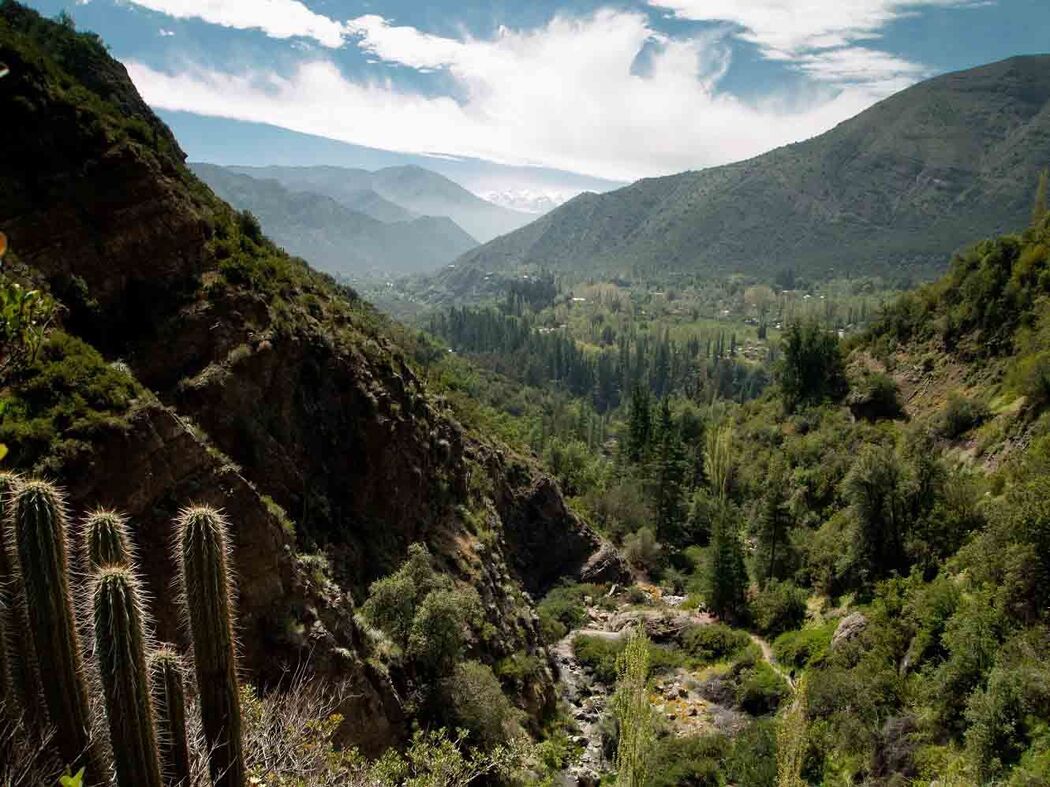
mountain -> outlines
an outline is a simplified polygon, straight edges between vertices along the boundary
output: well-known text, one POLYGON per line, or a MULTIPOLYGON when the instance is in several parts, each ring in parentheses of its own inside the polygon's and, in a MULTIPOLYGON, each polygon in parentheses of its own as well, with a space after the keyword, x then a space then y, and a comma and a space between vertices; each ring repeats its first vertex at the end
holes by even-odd
POLYGON ((258 179, 274 180, 292 192, 307 192, 328 196, 350 209, 370 216, 384 222, 408 221, 420 215, 383 197, 372 188, 371 173, 365 170, 326 166, 305 167, 249 166, 226 166, 225 170, 258 179))
POLYGON ((354 209, 360 191, 369 190, 411 214, 448 217, 479 241, 484 242, 528 224, 536 216, 499 206, 482 199, 445 177, 423 167, 408 165, 380 169, 372 172, 366 170, 327 166, 293 167, 278 166, 256 167, 230 167, 233 171, 250 176, 275 179, 292 191, 302 190, 326 195, 354 209))
MULTIPOLYGON (((241 671, 257 687, 280 688, 303 670, 346 684, 339 740, 373 752, 406 739, 412 719, 457 726, 448 700, 421 705, 412 683, 413 661, 394 656, 354 617, 372 582, 398 568, 414 544, 423 545, 447 586, 476 590, 478 623, 465 646, 483 670, 505 658, 528 664, 497 685, 534 731, 555 711, 553 663, 543 645, 529 593, 542 593, 562 576, 623 578, 623 564, 566 504, 556 484, 528 460, 462 422, 415 365, 424 348, 353 293, 272 244, 249 217, 222 201, 184 165, 185 155, 99 39, 6 0, 0 4, 0 59, 10 70, 0 82, 6 135, 0 150, 0 224, 10 243, 0 276, 5 302, 31 287, 54 317, 28 330, 34 351, 11 356, 11 335, 4 334, 0 431, 7 470, 46 476, 64 486, 74 512, 104 505, 127 513, 155 640, 189 648, 178 604, 171 590, 177 569, 170 556, 174 515, 191 502, 222 508, 230 521, 241 671)), ((76 575, 74 591, 80 599, 85 579, 76 575)))
POLYGON ((291 191, 275 179, 260 179, 210 164, 192 164, 191 169, 223 199, 239 209, 251 211, 259 220, 264 231, 290 252, 333 274, 351 275, 368 272, 391 273, 421 272, 437 268, 477 245, 474 240, 449 218, 432 216, 415 217, 368 189, 347 190, 342 201, 307 191, 291 191), (374 217, 375 212, 409 217, 388 221, 374 217), (351 209, 346 204, 355 200, 361 208, 370 207, 372 212, 351 209))
POLYGON ((981 237, 1006 231, 1026 221, 1039 171, 1050 163, 1050 55, 1020 57, 932 79, 902 91, 818 137, 730 165, 645 180, 606 194, 583 194, 522 229, 466 253, 456 266, 492 271, 534 266, 570 271, 744 273, 767 276, 789 268, 811 275, 901 274, 927 276, 941 269, 950 251, 981 237))

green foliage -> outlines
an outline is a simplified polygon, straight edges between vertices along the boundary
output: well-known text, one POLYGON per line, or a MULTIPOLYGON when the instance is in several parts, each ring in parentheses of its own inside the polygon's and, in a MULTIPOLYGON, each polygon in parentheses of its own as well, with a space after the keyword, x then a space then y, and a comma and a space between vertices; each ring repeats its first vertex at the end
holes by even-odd
POLYGON ((52 331, 33 359, 11 377, 11 394, 0 416, 0 440, 11 448, 10 460, 18 467, 29 467, 44 457, 61 452, 63 445, 89 439, 99 426, 124 415, 139 390, 136 382, 125 373, 105 363, 99 354, 84 342, 60 331, 52 331))
POLYGON ((479 624, 481 616, 481 605, 476 591, 470 588, 462 590, 442 589, 433 590, 424 597, 413 617, 408 639, 408 655, 421 667, 439 675, 447 673, 462 655, 472 628, 479 624))
POLYGON ((157 728, 158 748, 165 787, 188 787, 190 783, 190 750, 187 731, 185 686, 182 660, 174 649, 166 646, 155 650, 148 656, 157 728))
POLYGON ((177 553, 181 571, 181 581, 193 650, 203 730, 209 750, 209 767, 217 787, 242 787, 246 779, 242 745, 242 719, 237 674, 236 641, 234 630, 233 589, 229 563, 228 523, 220 512, 205 506, 196 506, 181 510, 177 522, 177 553))
POLYGON ((605 591, 601 586, 586 584, 559 585, 549 591, 536 607, 540 623, 540 628, 545 642, 552 644, 566 635, 569 630, 581 627, 586 620, 586 609, 585 598, 589 598, 594 602, 604 597, 605 591))
POLYGON ((624 641, 620 639, 586 635, 578 635, 572 640, 573 652, 576 658, 580 663, 593 672, 596 679, 610 685, 617 679, 617 661, 625 646, 624 641))
POLYGON ((7 274, 0 273, 0 380, 6 380, 10 374, 16 373, 34 359, 39 348, 54 317, 56 307, 53 299, 38 291, 23 288, 19 283, 11 281, 7 274))
POLYGON ((161 787, 161 772, 145 651, 145 634, 138 581, 127 566, 109 564, 99 569, 93 580, 93 625, 95 636, 95 653, 103 691, 118 785, 122 787, 161 787))
POLYGON ((712 623, 714 624, 691 626, 683 630, 678 638, 681 646, 691 657, 703 663, 711 663, 726 660, 732 660, 736 658, 752 644, 746 632, 732 628, 722 623, 712 623))
MULTIPOLYGON (((661 738, 655 743, 645 780, 637 783, 652 787, 672 787, 685 784, 697 787, 720 787, 723 782, 721 765, 731 747, 723 737, 716 735, 684 737, 669 735, 661 738)), ((740 782, 758 787, 760 782, 740 782)))
POLYGON ((778 636, 773 643, 773 652, 777 662, 794 671, 798 671, 821 664, 827 655, 837 623, 832 622, 814 626, 808 626, 796 631, 786 631, 778 636))
POLYGON ((510 702, 503 693, 499 681, 490 667, 474 660, 456 663, 449 677, 442 681, 442 693, 447 699, 450 724, 468 731, 472 740, 486 750, 490 750, 523 734, 520 722, 521 714, 510 702))
POLYGON ((90 775, 101 773, 90 749, 90 713, 86 681, 68 581, 69 565, 67 554, 67 517, 64 497, 58 489, 45 481, 25 480, 19 484, 12 503, 13 531, 31 638, 42 681, 43 694, 49 719, 56 731, 56 743, 65 762, 73 767, 86 766, 90 775))
POLYGON ((736 700, 743 709, 753 715, 762 715, 775 712, 783 700, 790 696, 790 688, 782 676, 765 661, 758 661, 750 666, 746 666, 737 674, 736 689, 736 700))
POLYGON ((800 627, 805 619, 807 604, 807 593, 790 582, 782 582, 774 580, 754 596, 749 605, 751 620, 758 630, 768 636, 776 636, 782 632, 800 627))
POLYGON ((661 546, 657 541, 653 530, 647 527, 642 527, 636 533, 628 534, 623 543, 623 553, 626 559, 633 565, 648 571, 654 570, 659 564, 661 553, 661 546))
POLYGON ((981 402, 952 391, 942 412, 938 414, 935 424, 935 428, 938 434, 948 439, 956 439, 983 423, 990 415, 987 405, 981 402))
POLYGON ((641 630, 635 630, 627 638, 623 651, 618 658, 616 668, 617 673, 616 690, 610 701, 611 708, 618 724, 618 738, 616 762, 617 769, 616 784, 620 787, 641 787, 646 784, 652 769, 652 753, 655 741, 655 715, 648 698, 648 683, 650 663, 650 648, 648 639, 641 630))
POLYGON ((740 619, 746 612, 746 594, 748 579, 744 561, 743 547, 736 518, 732 511, 724 507, 715 521, 711 539, 707 586, 705 596, 708 608, 721 618, 731 621, 740 619))
POLYGON ((779 381, 786 412, 792 412, 802 405, 819 404, 827 400, 836 401, 846 394, 847 388, 843 361, 838 339, 815 320, 793 322, 788 326, 783 339, 783 358, 779 373, 779 381))

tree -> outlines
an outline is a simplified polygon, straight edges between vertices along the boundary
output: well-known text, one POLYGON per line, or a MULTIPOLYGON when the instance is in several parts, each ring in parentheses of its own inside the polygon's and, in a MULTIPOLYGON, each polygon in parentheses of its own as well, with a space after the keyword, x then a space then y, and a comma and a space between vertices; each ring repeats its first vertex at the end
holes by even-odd
POLYGON ((902 493, 904 477, 899 458, 890 447, 868 445, 863 448, 852 469, 844 480, 846 496, 850 503, 857 530, 856 546, 862 570, 869 581, 880 578, 904 566, 905 499, 902 493))
POLYGON ((723 502, 715 518, 712 533, 710 551, 710 561, 707 586, 707 604, 713 613, 726 620, 736 620, 742 616, 746 605, 747 574, 744 562, 743 547, 736 519, 728 505, 723 502))
POLYGON ((648 389, 639 383, 633 387, 628 420, 628 431, 626 449, 627 458, 634 463, 639 462, 647 455, 652 437, 652 424, 651 401, 648 389))
POLYGON ((724 501, 727 496, 732 463, 732 424, 727 424, 719 429, 708 429, 706 433, 704 459, 704 467, 713 495, 720 500, 724 501))
POLYGON ((655 731, 655 715, 648 698, 648 681, 650 664, 649 641, 640 627, 629 633, 625 649, 616 662, 618 675, 615 693, 611 702, 619 732, 617 752, 617 787, 640 787, 647 783, 648 768, 656 738, 655 731))
POLYGON ((682 517, 682 494, 684 467, 680 434, 672 414, 669 400, 666 396, 660 403, 656 424, 655 435, 656 452, 653 462, 654 490, 657 532, 659 538, 667 542, 680 528, 682 517))
POLYGON ((756 532, 756 547, 754 559, 754 571, 760 587, 764 587, 770 580, 786 578, 790 564, 788 551, 789 545, 788 539, 790 524, 790 518, 787 507, 788 501, 787 474, 782 462, 774 461, 769 469, 765 493, 762 498, 756 532))
POLYGON ((829 399, 834 400, 842 399, 848 389, 842 356, 837 336, 826 330, 814 319, 789 324, 783 343, 783 358, 779 371, 781 390, 786 411, 792 412, 802 404, 818 404, 829 399))

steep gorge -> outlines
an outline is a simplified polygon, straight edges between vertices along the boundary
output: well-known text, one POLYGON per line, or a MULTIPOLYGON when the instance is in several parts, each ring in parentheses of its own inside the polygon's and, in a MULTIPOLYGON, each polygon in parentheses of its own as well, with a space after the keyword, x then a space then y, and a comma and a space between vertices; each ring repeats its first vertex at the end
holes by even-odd
POLYGON ((397 676, 370 665, 366 643, 353 618, 353 605, 371 582, 397 566, 411 542, 425 541, 441 568, 478 589, 494 635, 472 644, 476 656, 490 663, 519 652, 539 657, 542 668, 508 692, 537 721, 553 707, 554 682, 529 599, 521 590, 541 591, 562 576, 620 577, 623 563, 566 507, 556 486, 529 461, 465 428, 413 370, 410 340, 350 292, 272 246, 248 217, 233 212, 190 173, 175 139, 139 98, 123 69, 95 38, 45 20, 11 2, 0 5, 0 59, 12 72, 0 84, 7 133, 0 151, 0 224, 10 239, 16 271, 60 300, 62 329, 88 342, 122 373, 135 376, 135 397, 100 420, 56 420, 50 442, 19 441, 19 419, 39 418, 45 374, 39 364, 3 392, 20 403, 0 423, 17 468, 52 474, 68 487, 75 510, 106 504, 130 513, 152 596, 151 607, 161 640, 182 638, 168 590, 173 569, 167 558, 171 519, 180 506, 197 501, 223 506, 233 523, 244 666, 257 682, 275 682, 305 660, 316 670, 354 681, 357 707, 348 710, 348 737, 372 751, 397 740, 405 731, 397 676))

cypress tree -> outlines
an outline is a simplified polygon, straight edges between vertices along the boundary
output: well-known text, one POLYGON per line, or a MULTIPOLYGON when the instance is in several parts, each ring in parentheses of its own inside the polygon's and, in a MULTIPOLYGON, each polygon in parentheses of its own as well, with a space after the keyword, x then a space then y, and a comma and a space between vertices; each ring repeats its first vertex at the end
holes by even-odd
POLYGON ((731 621, 739 619, 744 611, 747 585, 747 576, 744 560, 743 548, 735 516, 724 502, 714 518, 710 550, 710 561, 707 594, 707 603, 712 612, 721 618, 731 621))

